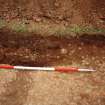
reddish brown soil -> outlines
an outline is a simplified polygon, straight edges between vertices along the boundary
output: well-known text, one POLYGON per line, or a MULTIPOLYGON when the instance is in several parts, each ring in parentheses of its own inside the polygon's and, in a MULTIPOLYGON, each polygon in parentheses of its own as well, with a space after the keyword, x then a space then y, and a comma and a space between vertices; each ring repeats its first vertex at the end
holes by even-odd
MULTIPOLYGON (((10 71, 0 70, 0 105, 105 105, 105 35, 84 35, 78 38, 64 37, 59 37, 51 36, 45 37, 33 34, 33 33, 22 34, 12 33, 14 32, 0 30, 0 64, 24 65, 31 66, 57 66, 61 65, 74 66, 84 68, 91 68, 96 69, 96 72, 90 73, 77 73, 67 74, 55 72, 32 72, 26 71, 28 72, 10 71)), ((82 25, 92 25, 95 27, 105 27, 105 0, 45 0, 0 0, 0 18, 6 19, 8 21, 15 19, 23 19, 32 20, 36 22, 44 22, 44 20, 49 21, 49 24, 54 23, 61 23, 65 25, 75 24, 82 25)))
POLYGON ((49 36, 45 37, 37 35, 31 34, 33 35, 29 35, 27 34, 26 36, 22 35, 18 35, 15 33, 9 33, 1 31, 0 34, 2 34, 0 40, 0 55, 2 55, 0 59, 0 63, 8 64, 21 65, 38 66, 42 66, 53 65, 57 63, 55 62, 61 62, 66 64, 63 60, 68 58, 71 63, 69 64, 72 64, 71 60, 72 61, 79 61, 79 62, 84 59, 82 57, 83 55, 85 59, 87 55, 91 57, 99 56, 100 59, 100 56, 104 56, 104 53, 105 37, 104 35, 80 35, 82 36, 78 38, 68 37, 70 36, 63 37, 49 36), (100 48, 101 46, 102 51, 98 52, 98 48, 100 48), (73 49, 74 53, 70 55, 73 49), (95 54, 97 55, 92 55, 90 54, 95 54))
POLYGON ((85 105, 104 105, 105 103, 105 48, 105 36, 103 35, 84 35, 78 38, 64 37, 48 36, 44 37, 37 35, 34 34, 28 35, 30 33, 24 34, 17 34, 12 32, 0 30, 0 63, 3 64, 21 65, 34 66, 51 66, 66 65, 79 67, 84 68, 91 68, 96 69, 96 72, 90 73, 80 73, 68 74, 53 72, 32 72, 26 71, 28 72, 23 72, 15 71, 17 72, 10 71, 6 71, 4 70, 0 72, 0 105, 36 105, 34 104, 41 105, 85 105))
POLYGON ((0 0, 0 14, 1 18, 4 18, 9 21, 9 20, 19 18, 21 19, 24 18, 28 20, 33 20, 38 22, 41 21, 47 20, 52 21, 56 23, 60 23, 60 22, 68 24, 74 24, 87 25, 91 25, 91 24, 95 26, 96 27, 100 27, 105 25, 105 20, 101 19, 104 17, 105 17, 105 2, 104 0, 98 1, 100 0, 23 0, 19 1, 13 0, 0 0))

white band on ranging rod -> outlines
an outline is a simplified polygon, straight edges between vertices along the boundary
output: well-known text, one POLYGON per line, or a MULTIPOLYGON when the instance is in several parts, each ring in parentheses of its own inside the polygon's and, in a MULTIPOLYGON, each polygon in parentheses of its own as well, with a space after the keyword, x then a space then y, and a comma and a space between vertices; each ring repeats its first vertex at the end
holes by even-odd
POLYGON ((21 69, 26 70, 34 70, 39 71, 37 70, 48 71, 52 71, 56 70, 52 67, 30 67, 18 66, 14 66, 14 69, 19 69, 23 70, 21 69))

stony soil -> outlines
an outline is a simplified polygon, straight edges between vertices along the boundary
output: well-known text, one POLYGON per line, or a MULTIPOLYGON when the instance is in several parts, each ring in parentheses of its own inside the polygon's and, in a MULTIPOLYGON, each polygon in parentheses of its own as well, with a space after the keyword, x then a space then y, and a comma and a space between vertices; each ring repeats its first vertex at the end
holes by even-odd
POLYGON ((12 32, 1 30, 0 31, 0 64, 24 65, 31 66, 71 66, 85 68, 92 68, 96 70, 96 72, 88 73, 67 73, 69 74, 54 72, 44 72, 38 71, 40 72, 28 71, 11 71, 1 70, 0 73, 0 105, 105 105, 105 36, 101 35, 84 35, 78 38, 65 37, 49 36, 44 37, 39 35, 36 35, 32 33, 23 34, 19 34, 12 32))
POLYGON ((3 18, 4 18, 9 21, 17 18, 30 20, 34 20, 36 22, 43 22, 44 20, 51 21, 58 24, 58 23, 62 23, 66 25, 71 24, 88 25, 92 25, 95 27, 104 27, 105 25, 105 2, 104 0, 98 1, 100 0, 39 0, 23 0, 19 1, 13 0, 0 0, 0 17, 3 18))
MULTIPOLYGON (((84 68, 92 68, 96 70, 96 72, 86 73, 67 73, 69 74, 54 72, 41 72, 27 71, 0 70, 0 105, 105 105, 105 35, 98 35, 100 34, 92 35, 87 34, 79 36, 81 37, 72 38, 69 36, 64 37, 50 36, 42 36, 31 33, 26 33, 26 34, 11 32, 5 29, 4 30, 0 29, 0 64, 35 66, 70 66, 84 68)), ((14 20, 22 21, 25 20, 30 21, 25 24, 30 24, 30 22, 34 22, 41 23, 48 22, 51 26, 53 23, 64 26, 68 26, 73 24, 85 26, 92 26, 100 28, 105 28, 105 0, 45 0, 0 0, 0 19, 5 19, 8 23, 14 20)))

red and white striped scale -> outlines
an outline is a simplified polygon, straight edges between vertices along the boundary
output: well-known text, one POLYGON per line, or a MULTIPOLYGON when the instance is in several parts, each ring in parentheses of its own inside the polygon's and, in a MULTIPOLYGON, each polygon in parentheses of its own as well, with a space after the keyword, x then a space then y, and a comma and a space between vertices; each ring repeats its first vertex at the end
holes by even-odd
POLYGON ((21 70, 25 70, 38 71, 52 71, 65 72, 91 72, 96 70, 90 69, 81 69, 73 67, 61 67, 63 66, 59 67, 34 67, 22 66, 18 66, 4 65, 0 65, 0 69, 12 69, 21 70))

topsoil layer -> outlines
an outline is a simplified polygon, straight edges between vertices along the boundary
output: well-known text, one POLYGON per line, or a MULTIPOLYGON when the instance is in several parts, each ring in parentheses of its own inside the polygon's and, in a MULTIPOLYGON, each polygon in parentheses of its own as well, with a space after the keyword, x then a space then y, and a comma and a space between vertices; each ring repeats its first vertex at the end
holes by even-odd
POLYGON ((16 0, 0 0, 0 17, 3 18, 4 18, 9 21, 17 18, 37 21, 38 22, 46 20, 52 21, 56 23, 62 22, 65 24, 70 24, 89 25, 93 25, 96 27, 101 27, 105 26, 105 0, 70 0, 20 0, 22 1, 16 0))
POLYGON ((45 37, 37 35, 32 34, 30 35, 18 34, 7 31, 0 30, 0 63, 3 64, 19 65, 34 66, 62 66, 66 65, 67 66, 71 66, 83 68, 92 68, 96 70, 96 72, 88 73, 69 73, 69 74, 54 72, 45 72, 21 71, 23 72, 17 71, 10 71, 2 70, 0 73, 0 105, 55 105, 105 105, 105 37, 102 35, 88 35, 82 36, 78 38, 65 37, 61 37, 49 36, 45 37))

